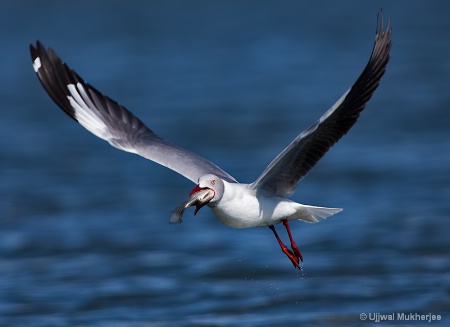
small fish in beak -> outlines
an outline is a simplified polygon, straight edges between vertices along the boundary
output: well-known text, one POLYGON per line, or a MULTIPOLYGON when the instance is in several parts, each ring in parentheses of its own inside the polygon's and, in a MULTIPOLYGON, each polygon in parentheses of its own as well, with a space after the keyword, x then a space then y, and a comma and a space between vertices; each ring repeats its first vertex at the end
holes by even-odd
POLYGON ((184 212, 188 207, 192 206, 196 206, 194 213, 195 216, 199 209, 210 202, 210 200, 214 197, 215 193, 212 189, 206 188, 200 188, 198 187, 190 193, 190 197, 184 202, 174 211, 170 220, 170 224, 178 223, 182 223, 182 216, 184 212))

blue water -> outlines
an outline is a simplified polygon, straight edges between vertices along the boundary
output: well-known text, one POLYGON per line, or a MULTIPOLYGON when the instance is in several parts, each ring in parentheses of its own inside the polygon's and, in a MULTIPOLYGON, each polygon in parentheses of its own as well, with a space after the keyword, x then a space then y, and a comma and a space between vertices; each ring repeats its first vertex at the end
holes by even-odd
MULTIPOLYGON (((349 2, 203 1, 102 2, 98 1, 11 1, 0 2, 0 100, 0 326, 290 326, 447 325, 450 318, 450 91, 450 1, 353 1, 349 2), (280 250, 269 228, 235 230, 222 225, 206 207, 195 218, 189 209, 182 225, 168 225, 171 211, 185 199, 193 184, 173 172, 134 155, 118 151, 71 121, 50 101, 33 72, 27 45, 40 38, 92 84, 131 110, 160 135, 208 158, 243 182, 252 182, 283 147, 327 110, 355 80, 364 67, 372 49, 377 13, 380 8, 392 19, 394 46, 386 74, 358 123, 303 180, 292 199, 302 203, 344 208, 343 212, 319 224, 291 223, 292 230, 305 258, 303 272, 296 271, 280 250), (359 314, 413 313, 441 315, 441 321, 362 321, 359 314)), ((282 225, 278 233, 287 241, 282 225)))

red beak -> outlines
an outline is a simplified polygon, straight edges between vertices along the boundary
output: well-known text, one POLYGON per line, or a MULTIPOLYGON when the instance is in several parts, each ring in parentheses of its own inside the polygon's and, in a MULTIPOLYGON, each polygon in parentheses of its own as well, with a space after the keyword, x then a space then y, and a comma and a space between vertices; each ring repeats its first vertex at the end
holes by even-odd
POLYGON ((199 187, 199 185, 196 185, 191 191, 189 195, 191 196, 193 194, 201 190, 202 188, 199 187))
MULTIPOLYGON (((191 196, 192 195, 197 192, 202 191, 200 190, 205 189, 207 188, 203 188, 198 185, 196 185, 191 191, 189 195, 191 196)), ((208 203, 206 201, 205 203, 197 205, 194 211, 194 217, 200 209, 208 203)))
POLYGON ((200 209, 202 206, 203 208, 203 205, 200 205, 196 206, 196 207, 194 211, 194 217, 200 209))

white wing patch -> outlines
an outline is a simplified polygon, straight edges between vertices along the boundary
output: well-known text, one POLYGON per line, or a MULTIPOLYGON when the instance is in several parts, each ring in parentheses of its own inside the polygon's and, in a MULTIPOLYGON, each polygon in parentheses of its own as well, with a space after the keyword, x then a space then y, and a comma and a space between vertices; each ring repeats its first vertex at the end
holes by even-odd
POLYGON ((41 66, 41 61, 39 57, 38 57, 34 60, 33 64, 34 72, 35 70, 36 74, 41 66))
POLYGON ((77 83, 77 85, 69 84, 67 87, 71 95, 67 97, 74 110, 74 116, 79 123, 89 131, 98 137, 106 141, 111 145, 121 150, 137 154, 137 151, 119 136, 115 136, 114 127, 108 127, 104 121, 105 117, 96 107, 89 97, 85 89, 81 83, 77 83))
POLYGON ((83 87, 80 83, 76 83, 78 85, 70 84, 67 87, 71 95, 67 97, 71 105, 74 109, 74 113, 75 117, 80 124, 96 136, 106 140, 108 140, 109 133, 108 128, 101 118, 96 112, 97 110, 87 95, 83 87))

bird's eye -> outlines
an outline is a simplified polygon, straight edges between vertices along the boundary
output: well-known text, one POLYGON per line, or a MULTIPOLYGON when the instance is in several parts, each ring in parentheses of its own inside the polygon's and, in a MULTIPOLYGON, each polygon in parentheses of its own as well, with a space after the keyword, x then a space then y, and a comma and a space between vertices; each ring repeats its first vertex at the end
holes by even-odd
POLYGON ((216 180, 212 180, 210 183, 211 185, 215 185, 216 184, 216 180))

